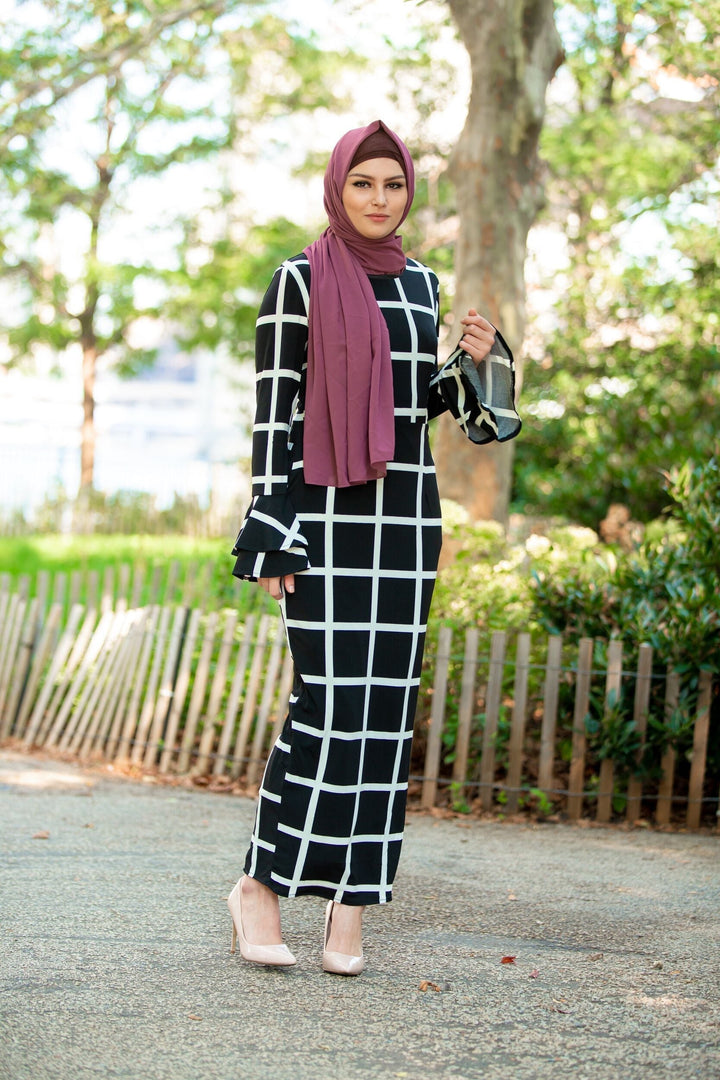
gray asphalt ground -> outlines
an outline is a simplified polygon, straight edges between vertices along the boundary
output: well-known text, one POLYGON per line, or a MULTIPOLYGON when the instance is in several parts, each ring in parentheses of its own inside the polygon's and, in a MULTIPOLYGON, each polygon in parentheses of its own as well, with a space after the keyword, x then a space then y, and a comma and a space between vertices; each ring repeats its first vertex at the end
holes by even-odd
POLYGON ((1 902, 2 920, 0 1074, 3 1080, 237 1080, 328 1080, 452 1078, 493 1080, 720 1079, 720 840, 718 836, 461 820, 411 814, 393 904, 368 911, 365 922, 367 971, 355 980, 321 972, 323 901, 313 898, 282 902, 285 938, 300 960, 296 969, 259 968, 229 954, 231 923, 224 899, 239 873, 255 806, 248 798, 111 778, 108 773, 6 752, 0 755, 1 902))

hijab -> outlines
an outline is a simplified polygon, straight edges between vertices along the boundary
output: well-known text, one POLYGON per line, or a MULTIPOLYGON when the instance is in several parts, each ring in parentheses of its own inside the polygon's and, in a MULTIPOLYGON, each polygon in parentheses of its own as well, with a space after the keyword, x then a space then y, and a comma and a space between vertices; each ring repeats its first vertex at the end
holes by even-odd
POLYGON ((409 212, 414 192, 414 169, 408 149, 396 134, 378 119, 366 127, 348 131, 334 147, 324 178, 324 204, 330 225, 305 251, 310 263, 310 290, 308 324, 308 361, 304 432, 304 475, 307 483, 343 488, 385 476, 394 452, 394 394, 388 329, 367 275, 400 275, 407 266, 400 235, 395 234, 379 239, 364 238, 351 224, 342 202, 342 192, 350 168, 372 157, 391 157, 400 162, 407 182, 407 201, 401 223, 409 212))

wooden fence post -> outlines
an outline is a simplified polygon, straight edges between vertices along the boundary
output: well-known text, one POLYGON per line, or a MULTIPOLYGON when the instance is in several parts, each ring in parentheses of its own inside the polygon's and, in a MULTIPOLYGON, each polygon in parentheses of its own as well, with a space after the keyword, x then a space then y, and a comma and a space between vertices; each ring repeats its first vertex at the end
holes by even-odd
POLYGON ((188 771, 196 736, 197 728, 205 698, 205 694, 210 671, 211 662, 218 621, 218 611, 213 611, 207 617, 205 632, 193 684, 188 714, 183 732, 183 736, 177 766, 177 772, 182 774, 188 771))
POLYGON ((88 571, 86 575, 86 589, 87 603, 88 607, 99 607, 101 614, 105 613, 100 602, 102 598, 99 596, 100 584, 99 571, 94 569, 88 571))
POLYGON ((128 637, 124 669, 120 673, 119 685, 120 689, 114 708, 110 710, 107 739, 104 752, 106 759, 111 760, 116 755, 136 676, 143 643, 145 622, 148 610, 130 606, 128 610, 129 627, 127 633, 128 637))
POLYGON ((142 595, 146 570, 145 565, 141 562, 137 562, 133 564, 132 579, 132 587, 130 597, 130 607, 139 609, 142 605, 142 595))
POLYGON ((114 568, 112 564, 105 565, 102 581, 101 612, 114 610, 114 568))
POLYGON ((131 763, 137 765, 142 763, 149 739, 149 733, 156 706, 158 689, 166 639, 168 635, 170 624, 171 610, 169 606, 162 606, 160 610, 160 617, 156 637, 154 635, 152 660, 138 725, 136 730, 134 743, 130 756, 131 763))
POLYGON ((514 689, 514 699, 509 747, 509 760, 507 778, 507 813, 516 814, 518 810, 523 760, 524 740, 527 711, 529 664, 531 638, 529 633, 520 633, 517 638, 514 689))
POLYGON ((42 674, 51 657, 61 619, 62 611, 61 604, 53 603, 42 631, 39 642, 32 657, 31 666, 26 684, 23 689, 21 699, 16 717, 14 733, 17 738, 24 737, 27 718, 34 703, 42 674))
POLYGON ((165 588, 164 602, 168 605, 175 605, 175 593, 177 588, 180 575, 181 566, 179 560, 175 559, 170 562, 168 570, 165 588))
POLYGON ((65 612, 66 599, 68 588, 68 579, 67 574, 60 572, 54 575, 53 584, 53 603, 59 604, 63 613, 65 612))
POLYGON ((483 731, 482 752, 480 767, 479 798, 481 808, 487 810, 492 807, 495 766, 495 747, 501 705, 506 643, 506 634, 502 631, 494 631, 492 635, 487 690, 485 705, 485 722, 483 731))
POLYGON ((579 641, 573 722, 572 753, 569 774, 567 806, 569 820, 578 820, 582 815, 583 804, 586 740, 585 722, 588 711, 592 673, 593 639, 584 637, 579 641))
POLYGON ((34 649, 40 602, 37 596, 28 602, 26 617, 22 622, 16 644, 15 655, 11 660, 9 691, 5 704, 5 717, 0 737, 5 737, 12 731, 20 703, 23 686, 30 666, 32 654, 34 649))
POLYGON ((183 631, 187 620, 187 610, 179 605, 175 611, 164 668, 143 759, 143 767, 148 769, 154 766, 160 751, 160 742, 171 710, 178 657, 180 651, 183 631))
POLYGON ((112 612, 105 612, 101 617, 91 637, 86 651, 78 668, 68 693, 59 712, 51 738, 56 730, 59 736, 58 743, 59 750, 71 750, 75 731, 79 727, 88 702, 92 695, 94 685, 92 675, 95 662, 102 657, 105 644, 113 622, 112 612))
MULTIPOLYGON (((669 824, 672 808, 672 800, 674 784, 675 760, 676 755, 675 748, 671 745, 667 745, 661 761, 661 778, 658 791, 655 817, 657 824, 664 825, 669 824)), ((665 712, 666 722, 678 707, 679 697, 679 674, 675 671, 667 670, 666 677, 665 712)))
MULTIPOLYGON (((65 664, 77 634, 77 628, 84 610, 81 605, 74 605, 71 611, 67 626, 53 654, 49 669, 39 695, 33 705, 33 709, 24 736, 24 746, 29 747, 37 740, 38 744, 42 745, 45 729, 48 725, 44 723, 46 710, 60 673, 65 664)), ((56 608, 61 609, 58 603, 56 608)))
POLYGON ((38 600, 38 614, 41 621, 44 617, 47 605, 47 600, 49 592, 50 575, 48 570, 39 570, 36 576, 36 596, 38 600))
POLYGON ((156 604, 142 609, 142 613, 140 625, 141 637, 141 646, 134 684, 120 738, 115 759, 119 763, 124 763, 129 760, 138 721, 140 702, 154 643, 157 626, 160 615, 160 609, 156 604))
MULTIPOLYGON (((637 767, 641 762, 646 735, 652 672, 653 649, 648 644, 642 643, 639 648, 638 665, 634 701, 634 726, 640 737, 640 744, 637 757, 637 767)), ((630 777, 628 784, 626 819, 631 824, 637 821, 641 813, 642 783, 642 777, 636 774, 630 777)))
POLYGON ((255 627, 256 615, 248 615, 243 628, 243 635, 239 648, 225 712, 225 717, 212 772, 214 776, 221 776, 225 771, 228 759, 229 750, 234 732, 240 696, 245 685, 245 677, 249 655, 255 627))
MULTIPOLYGON (((606 718, 619 707, 622 689, 622 642, 618 639, 611 639, 608 644, 605 701, 604 714, 606 718)), ((614 788, 614 761, 609 756, 602 759, 599 775, 596 820, 601 823, 608 823, 611 817, 614 788)))
POLYGON ((462 677, 461 695, 458 716, 458 726, 453 767, 453 784, 456 785, 455 798, 459 801, 464 798, 468 764, 470 741, 475 700, 475 687, 478 661, 479 639, 479 631, 477 627, 471 627, 466 630, 465 641, 465 648, 462 677))
MULTIPOLYGON (((75 570, 70 571, 70 584, 68 600, 71 608, 82 601, 81 593, 82 579, 81 571, 75 570)), ((86 596, 83 602, 83 607, 94 607, 89 601, 90 598, 86 596)))
POLYGON ((250 753, 246 777, 246 781, 249 786, 255 786, 261 763, 262 749, 276 691, 278 676, 280 669, 285 640, 279 624, 276 624, 275 636, 268 663, 262 697, 256 720, 253 742, 250 753))
POLYGON ((190 683, 192 662, 195 646, 199 631, 201 611, 198 607, 191 610, 186 628, 184 641, 177 675, 173 689, 172 700, 168 716, 163 749, 160 757, 159 770, 161 774, 169 773, 173 757, 178 750, 177 737, 182 712, 190 683))
POLYGON ((114 697, 119 686, 125 664, 125 655, 127 648, 127 635, 131 618, 125 610, 111 611, 113 618, 113 625, 108 640, 106 656, 96 669, 94 674, 95 688, 92 700, 87 710, 87 722, 83 736, 77 735, 72 748, 77 749, 80 760, 87 759, 94 748, 99 748, 112 718, 114 697))
POLYGON ((25 601, 21 599, 19 593, 15 593, 11 597, 5 624, 2 628, 2 639, 0 639, 0 739, 4 739, 8 735, 11 723, 9 712, 5 707, 9 691, 15 657, 27 606, 25 601))
POLYGON ((129 602, 130 598, 129 592, 130 586, 130 579, 131 567, 126 562, 119 565, 118 578, 118 591, 116 605, 118 610, 126 610, 131 606, 129 602))
POLYGON ((124 615, 119 615, 110 609, 105 614, 108 619, 108 629, 94 664, 89 666, 86 688, 81 705, 72 717, 74 728, 72 738, 68 739, 66 747, 71 753, 79 754, 81 760, 87 753, 101 716, 112 681, 116 645, 120 636, 124 615))
POLYGON ((255 707, 262 674, 271 616, 265 612, 261 617, 245 694, 240 722, 238 729, 231 768, 231 776, 236 779, 244 772, 244 759, 250 731, 255 714, 255 707))
POLYGON ((712 677, 709 671, 701 671, 699 681, 697 708, 694 729, 694 736, 688 794, 687 817, 687 826, 696 829, 700 825, 709 729, 712 677))
POLYGON ((228 611, 226 615, 221 635, 220 648, 206 713, 203 722, 203 729, 193 775, 204 775, 209 771, 210 757, 216 737, 215 726, 219 712, 223 693, 226 685, 229 660, 237 619, 237 611, 228 611))
POLYGON ((552 635, 548 640, 547 656, 543 702, 543 713, 538 774, 538 788, 547 794, 555 787, 553 771, 554 765, 556 730, 559 695, 559 685, 562 657, 562 638, 558 635, 552 635))
MULTIPOLYGON (((87 612, 79 630, 68 643, 69 656, 58 672, 57 682, 47 708, 47 715, 41 722, 37 738, 39 743, 51 748, 58 742, 62 734, 65 720, 82 683, 81 673, 83 660, 95 633, 97 614, 95 608, 87 612)), ((85 610, 84 604, 74 603, 70 612, 79 612, 78 619, 85 610)))
POLYGON ((421 799, 422 809, 428 809, 435 805, 440 758, 441 739, 445 713, 449 666, 451 657, 452 631, 449 626, 441 626, 439 631, 436 661, 435 677, 430 718, 428 729, 421 799))

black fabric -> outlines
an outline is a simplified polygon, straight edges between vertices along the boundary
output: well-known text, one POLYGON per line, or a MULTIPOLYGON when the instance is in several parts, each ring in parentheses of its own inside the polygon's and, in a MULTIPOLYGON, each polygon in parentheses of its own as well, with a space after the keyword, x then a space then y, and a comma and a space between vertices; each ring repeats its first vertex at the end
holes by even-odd
POLYGON ((468 356, 459 349, 437 370, 438 281, 432 271, 410 259, 402 276, 371 278, 373 290, 389 327, 392 352, 395 404, 396 448, 386 478, 339 490, 305 484, 302 467, 303 416, 309 265, 300 255, 278 269, 260 310, 257 333, 257 411, 253 443, 253 501, 235 545, 235 575, 252 579, 295 572, 295 591, 280 602, 297 674, 287 719, 270 757, 261 786, 257 815, 245 870, 281 895, 315 894, 351 905, 389 902, 402 841, 412 733, 426 627, 441 542, 440 502, 428 439, 428 418, 449 409, 473 441, 509 437, 520 428, 512 399, 512 358, 499 342, 479 373, 468 356))

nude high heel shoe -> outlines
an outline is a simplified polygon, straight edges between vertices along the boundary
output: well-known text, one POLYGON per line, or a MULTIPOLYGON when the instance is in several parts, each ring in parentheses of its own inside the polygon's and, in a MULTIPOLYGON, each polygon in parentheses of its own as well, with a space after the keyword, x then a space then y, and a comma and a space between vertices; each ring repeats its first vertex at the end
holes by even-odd
POLYGON ((365 964, 364 955, 354 956, 328 950, 327 946, 331 930, 334 901, 330 901, 326 907, 325 920, 325 946, 323 952, 323 970, 329 973, 352 976, 358 975, 363 971, 365 964))
POLYGON ((240 954, 245 960, 255 963, 273 966, 290 966, 296 964, 296 959, 285 944, 257 945, 248 942, 244 934, 242 921, 241 878, 234 887, 227 900, 233 924, 231 948, 231 953, 235 952, 236 942, 239 938, 240 954))

